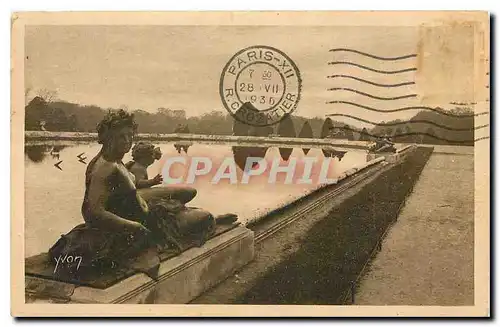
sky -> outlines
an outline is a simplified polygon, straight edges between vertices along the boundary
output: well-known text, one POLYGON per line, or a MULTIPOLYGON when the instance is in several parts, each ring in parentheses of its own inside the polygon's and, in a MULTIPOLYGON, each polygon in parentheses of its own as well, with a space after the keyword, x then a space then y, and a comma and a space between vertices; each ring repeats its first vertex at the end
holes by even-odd
POLYGON ((324 117, 328 114, 347 114, 374 121, 409 118, 417 112, 409 111, 383 115, 344 104, 327 104, 328 101, 349 101, 382 109, 388 109, 418 105, 427 105, 451 108, 450 102, 478 102, 474 85, 474 66, 480 64, 474 55, 474 28, 466 25, 433 27, 411 26, 391 27, 373 26, 109 26, 44 25, 26 27, 25 57, 25 85, 30 90, 27 99, 34 97, 39 89, 56 90, 58 99, 81 104, 117 108, 121 106, 153 112, 161 107, 186 110, 187 116, 201 115, 214 110, 225 111, 218 90, 222 69, 235 53, 244 48, 255 45, 269 45, 286 53, 299 68, 303 82, 301 98, 295 113, 307 117, 324 117), (417 54, 415 58, 393 61, 383 61, 347 52, 328 52, 333 48, 349 48, 384 57, 390 57, 417 54), (380 83, 389 84, 412 81, 417 84, 396 88, 382 88, 344 78, 326 78, 331 75, 350 75, 380 83), (416 71, 394 74, 381 74, 345 64, 327 65, 332 61, 351 61, 377 70, 395 70, 416 67, 416 71), (416 97, 389 101, 373 99, 350 91, 327 91, 337 87, 349 88, 386 98, 416 93, 416 97))

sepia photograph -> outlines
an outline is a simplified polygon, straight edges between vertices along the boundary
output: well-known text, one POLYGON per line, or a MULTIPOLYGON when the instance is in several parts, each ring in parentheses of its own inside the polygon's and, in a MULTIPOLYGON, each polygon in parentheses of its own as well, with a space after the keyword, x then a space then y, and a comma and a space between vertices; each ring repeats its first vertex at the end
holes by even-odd
POLYGON ((393 316, 489 316, 490 306, 490 17, 487 12, 302 12, 102 12, 16 13, 12 14, 11 206, 12 315, 17 316, 393 316))

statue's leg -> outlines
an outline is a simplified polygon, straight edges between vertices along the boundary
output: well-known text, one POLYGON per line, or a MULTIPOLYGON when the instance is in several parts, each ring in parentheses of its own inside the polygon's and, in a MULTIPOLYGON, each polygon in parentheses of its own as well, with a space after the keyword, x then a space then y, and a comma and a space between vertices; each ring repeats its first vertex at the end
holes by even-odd
POLYGON ((178 220, 180 229, 182 234, 193 232, 200 232, 208 230, 209 232, 214 229, 216 224, 230 224, 237 221, 238 219, 237 215, 232 213, 224 214, 215 217, 209 212, 205 210, 197 208, 188 208, 180 212, 176 216, 178 220))
POLYGON ((149 201, 154 199, 169 198, 177 200, 185 204, 192 200, 196 196, 197 192, 196 189, 190 187, 168 186, 161 186, 158 187, 139 189, 137 191, 144 200, 149 201))
POLYGON ((223 214, 215 217, 216 224, 220 225, 223 224, 231 224, 237 221, 238 220, 238 216, 236 214, 228 213, 227 214, 223 214))
POLYGON ((200 233, 204 231, 208 231, 213 229, 215 223, 214 218, 209 212, 201 209, 192 208, 188 208, 180 212, 176 216, 177 220, 179 224, 179 228, 182 234, 200 233))

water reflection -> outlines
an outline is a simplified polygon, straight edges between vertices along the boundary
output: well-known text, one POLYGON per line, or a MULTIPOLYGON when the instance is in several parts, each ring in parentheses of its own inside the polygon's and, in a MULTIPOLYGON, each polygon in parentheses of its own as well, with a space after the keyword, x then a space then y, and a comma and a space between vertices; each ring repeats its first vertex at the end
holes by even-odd
MULTIPOLYGON (((296 137, 296 133, 294 124, 292 119, 290 115, 288 113, 279 124, 278 129, 278 135, 282 137, 288 137, 292 138, 296 137)), ((279 148, 279 153, 283 160, 288 161, 293 150, 294 149, 286 148, 279 148)))
MULTIPOLYGON (((313 138, 313 133, 312 128, 309 122, 307 120, 303 125, 300 132, 299 133, 298 137, 301 138, 313 138)), ((310 149, 310 148, 302 148, 303 151, 306 156, 310 149)))
MULTIPOLYGON (((252 157, 260 158, 263 160, 266 154, 268 147, 251 147, 233 146, 232 151, 236 165, 243 171, 244 170, 247 158, 252 157)), ((258 164, 256 161, 251 168, 255 168, 258 164)))
POLYGON ((31 161, 35 163, 39 163, 43 161, 49 154, 52 159, 60 160, 60 151, 66 147, 62 145, 56 145, 52 146, 48 145, 25 145, 25 154, 31 161))
MULTIPOLYGON (((242 170, 244 170, 247 158, 251 157, 264 159, 266 153, 269 148, 265 147, 232 146, 232 151, 235 163, 242 170)), ((337 158, 340 162, 348 151, 341 151, 329 148, 321 149, 321 150, 325 158, 337 158)), ((281 157, 284 161, 288 161, 294 149, 292 148, 279 148, 278 150, 281 157)), ((254 168, 259 163, 253 163, 252 168, 254 168)), ((305 151, 306 149, 302 148, 302 149, 306 155, 309 150, 305 151)))
MULTIPOLYGON (((248 156, 262 158, 261 163, 270 167, 269 163, 281 160, 277 147, 260 147, 256 145, 248 147, 225 144, 205 144, 195 143, 191 145, 179 142, 158 142, 164 156, 148 168, 148 176, 154 176, 163 171, 165 160, 177 156, 186 158, 186 165, 176 164, 171 167, 170 176, 182 179, 181 185, 197 188, 198 195, 190 202, 190 206, 204 208, 217 215, 230 211, 240 215, 243 225, 282 205, 300 197, 318 187, 317 180, 313 177, 313 184, 284 184, 285 174, 279 172, 276 183, 269 183, 269 168, 259 176, 252 176, 247 184, 241 183, 241 178, 248 156), (186 177, 193 157, 203 157, 212 159, 213 168, 208 174, 196 177, 192 184, 186 184, 186 177), (227 179, 215 184, 211 183, 213 176, 224 160, 228 157, 235 160, 237 172, 237 183, 233 185, 227 179), (189 154, 178 153, 174 143, 185 146, 189 145, 189 154), (237 201, 237 199, 252 199, 248 200, 237 201)), ((92 158, 100 151, 100 145, 94 142, 88 143, 68 143, 63 147, 54 147, 50 144, 28 145, 25 150, 25 242, 25 256, 34 255, 54 244, 60 235, 83 221, 81 214, 81 203, 85 189, 85 171, 87 166, 77 159, 83 152, 85 157, 92 158), (60 160, 64 160, 60 170, 53 165, 60 160), (60 159, 55 159, 59 153, 60 159)), ((340 162, 332 159, 328 178, 334 178, 348 169, 365 162, 366 156, 362 151, 349 151, 340 162)), ((298 162, 295 176, 299 178, 303 174, 304 153, 298 145, 288 161, 296 156, 298 162)), ((314 172, 320 169, 323 155, 319 148, 312 147, 307 156, 318 159, 312 175, 317 176, 314 172)), ((123 159, 124 163, 132 159, 130 152, 123 159)))
POLYGON ((25 146, 25 153, 29 159, 33 162, 37 163, 41 162, 45 159, 47 151, 47 146, 41 145, 34 145, 32 146, 25 146))
MULTIPOLYGON (((260 147, 238 146, 232 146, 231 148, 236 165, 243 171, 245 168, 247 158, 251 157, 260 158, 263 160, 269 147, 260 147)), ((254 126, 240 122, 242 121, 234 119, 233 122, 233 135, 238 136, 257 136, 266 137, 273 133, 273 127, 269 126, 254 126)), ((254 113, 258 113, 258 110, 254 108, 252 104, 247 102, 237 110, 236 115, 242 115, 249 112, 254 113)), ((251 168, 255 168, 258 164, 258 162, 253 163, 251 168)))
POLYGON ((279 148, 279 152, 281 157, 284 161, 288 161, 292 153, 293 149, 291 148, 279 148))
POLYGON ((323 154, 325 157, 338 158, 340 162, 347 152, 348 151, 340 151, 333 149, 322 149, 323 154))
POLYGON ((181 144, 177 143, 173 145, 175 146, 174 147, 180 155, 183 150, 187 155, 188 151, 189 147, 191 147, 192 144, 181 144))
POLYGON ((52 147, 49 153, 53 159, 55 159, 59 160, 60 158, 60 151, 66 147, 61 145, 60 145, 56 145, 52 147))
POLYGON ((331 132, 333 128, 333 124, 332 120, 328 117, 329 118, 326 118, 322 126, 321 132, 320 134, 320 138, 325 138, 330 135, 331 132))

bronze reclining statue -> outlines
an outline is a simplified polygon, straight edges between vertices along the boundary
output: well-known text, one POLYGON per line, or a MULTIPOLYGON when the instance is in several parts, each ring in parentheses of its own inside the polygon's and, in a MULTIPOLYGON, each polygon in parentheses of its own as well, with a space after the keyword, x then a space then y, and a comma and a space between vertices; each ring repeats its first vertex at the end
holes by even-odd
POLYGON ((151 144, 141 143, 134 148, 134 160, 126 165, 122 161, 125 154, 130 151, 137 126, 134 121, 133 115, 121 110, 116 112, 109 112, 97 127, 99 143, 103 145, 98 154, 89 162, 86 172, 84 197, 82 207, 82 213, 85 223, 77 226, 57 241, 48 252, 52 260, 68 253, 80 255, 83 259, 78 270, 87 269, 103 272, 118 265, 127 265, 146 253, 150 256, 156 256, 163 251, 173 251, 180 252, 184 250, 183 245, 190 242, 200 246, 214 233, 216 224, 231 224, 237 220, 236 215, 230 214, 217 217, 202 209, 186 207, 187 203, 196 196, 196 190, 190 188, 160 187, 150 187, 161 183, 161 175, 148 180, 146 168, 162 155, 151 144))

